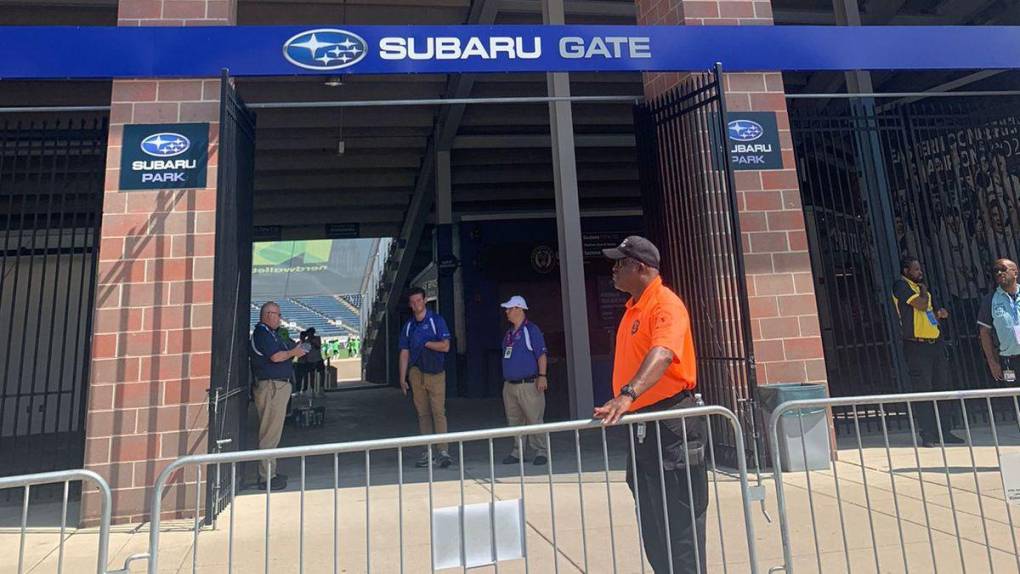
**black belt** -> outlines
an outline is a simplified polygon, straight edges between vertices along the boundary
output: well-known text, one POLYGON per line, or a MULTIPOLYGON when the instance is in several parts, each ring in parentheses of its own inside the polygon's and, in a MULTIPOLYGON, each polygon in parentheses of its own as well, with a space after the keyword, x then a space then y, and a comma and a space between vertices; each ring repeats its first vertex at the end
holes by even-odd
POLYGON ((908 338, 907 337, 903 338, 904 341, 928 344, 933 344, 937 343, 940 339, 934 339, 912 338, 908 338))
POLYGON ((642 412, 668 410, 679 406, 688 399, 694 399, 694 393, 689 390, 684 390, 679 393, 663 399, 657 402, 637 410, 636 412, 642 412))
POLYGON ((507 383, 513 384, 517 384, 534 383, 537 379, 537 377, 530 378, 513 380, 506 380, 507 383))

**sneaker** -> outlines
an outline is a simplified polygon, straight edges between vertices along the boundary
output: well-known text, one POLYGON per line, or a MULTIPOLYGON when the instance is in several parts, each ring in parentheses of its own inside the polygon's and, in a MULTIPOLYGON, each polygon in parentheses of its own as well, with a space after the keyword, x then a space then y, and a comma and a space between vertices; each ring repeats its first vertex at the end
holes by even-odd
MULTIPOLYGON (((272 491, 283 490, 287 488, 287 482, 286 478, 280 475, 277 475, 270 480, 268 486, 272 491)), ((258 484, 258 490, 267 490, 267 483, 261 479, 258 484)))
POLYGON ((543 455, 538 455, 533 459, 533 464, 536 466, 542 466, 546 464, 547 464, 547 457, 543 455))
POLYGON ((521 460, 517 457, 512 455, 507 455, 502 461, 502 463, 507 465, 514 464, 518 464, 521 460))
POLYGON ((452 458, 447 451, 442 451, 439 455, 436 460, 437 463, 440 468, 447 468, 451 466, 453 462, 452 458))
POLYGON ((432 462, 427 451, 422 454, 422 455, 419 459, 414 465, 418 468, 425 468, 429 466, 430 462, 432 462))
POLYGON ((943 436, 943 440, 945 445, 954 444, 964 444, 967 442, 962 438, 957 436, 950 432, 946 432, 943 436))

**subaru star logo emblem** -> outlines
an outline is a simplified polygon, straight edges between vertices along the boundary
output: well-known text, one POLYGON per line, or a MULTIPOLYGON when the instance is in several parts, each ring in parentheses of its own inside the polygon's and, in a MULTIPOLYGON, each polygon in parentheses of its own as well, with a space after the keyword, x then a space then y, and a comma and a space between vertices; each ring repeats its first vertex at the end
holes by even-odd
POLYGON ((149 136, 142 140, 140 147, 144 153, 151 156, 160 158, 177 156, 184 153, 191 147, 191 143, 189 139, 182 135, 174 133, 158 133, 149 136))
POLYGON ((284 44, 283 51, 284 57, 293 64, 299 67, 311 70, 335 70, 352 66, 364 58, 366 54, 367 44, 364 39, 357 35, 340 29, 316 29, 300 33, 292 37, 284 44))
POLYGON ((763 135, 764 131, 761 125, 751 120, 735 120, 728 123, 729 138, 734 141, 745 142, 753 141, 758 139, 763 135))

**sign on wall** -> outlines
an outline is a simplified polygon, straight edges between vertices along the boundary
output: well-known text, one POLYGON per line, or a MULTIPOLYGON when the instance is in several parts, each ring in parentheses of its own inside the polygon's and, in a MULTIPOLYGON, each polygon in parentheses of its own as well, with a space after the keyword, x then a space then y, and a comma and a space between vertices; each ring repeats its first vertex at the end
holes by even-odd
MULTIPOLYGON (((775 112, 730 112, 727 116, 727 151, 734 171, 765 170, 775 170, 784 168, 775 112)), ((717 145, 718 129, 710 129, 713 145, 717 145)), ((713 126, 719 125, 717 121, 712 121, 713 126)), ((713 164, 718 160, 713 154, 713 164)), ((713 114, 713 118, 719 117, 713 114)), ((721 169, 716 165, 716 169, 721 169)))
POLYGON ((244 26, 190 27, 12 26, 0 28, 0 75, 3 79, 217 77, 225 67, 234 76, 372 74, 656 71, 702 71, 719 63, 728 71, 841 70, 1017 69, 1020 65, 1020 34, 1009 26, 603 26, 459 26, 244 26))
POLYGON ((208 145, 209 123, 192 123, 188 124, 145 124, 125 125, 123 129, 120 177, 120 190, 201 188, 206 187, 206 176, 208 160, 208 145))
POLYGON ((728 114, 727 139, 733 170, 769 170, 782 169, 783 165, 776 116, 775 112, 732 112, 728 114))
POLYGON ((326 238, 333 239, 355 239, 360 237, 360 225, 357 223, 334 223, 332 224, 326 224, 325 228, 326 238))

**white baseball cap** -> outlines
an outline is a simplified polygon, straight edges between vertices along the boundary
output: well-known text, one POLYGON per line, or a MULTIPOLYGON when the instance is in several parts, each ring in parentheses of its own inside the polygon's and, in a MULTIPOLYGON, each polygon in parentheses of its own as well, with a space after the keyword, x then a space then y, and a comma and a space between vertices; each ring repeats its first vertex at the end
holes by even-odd
POLYGON ((501 304, 501 307, 506 309, 513 308, 520 308, 525 310, 529 309, 525 300, 522 296, 514 295, 507 301, 501 304))

